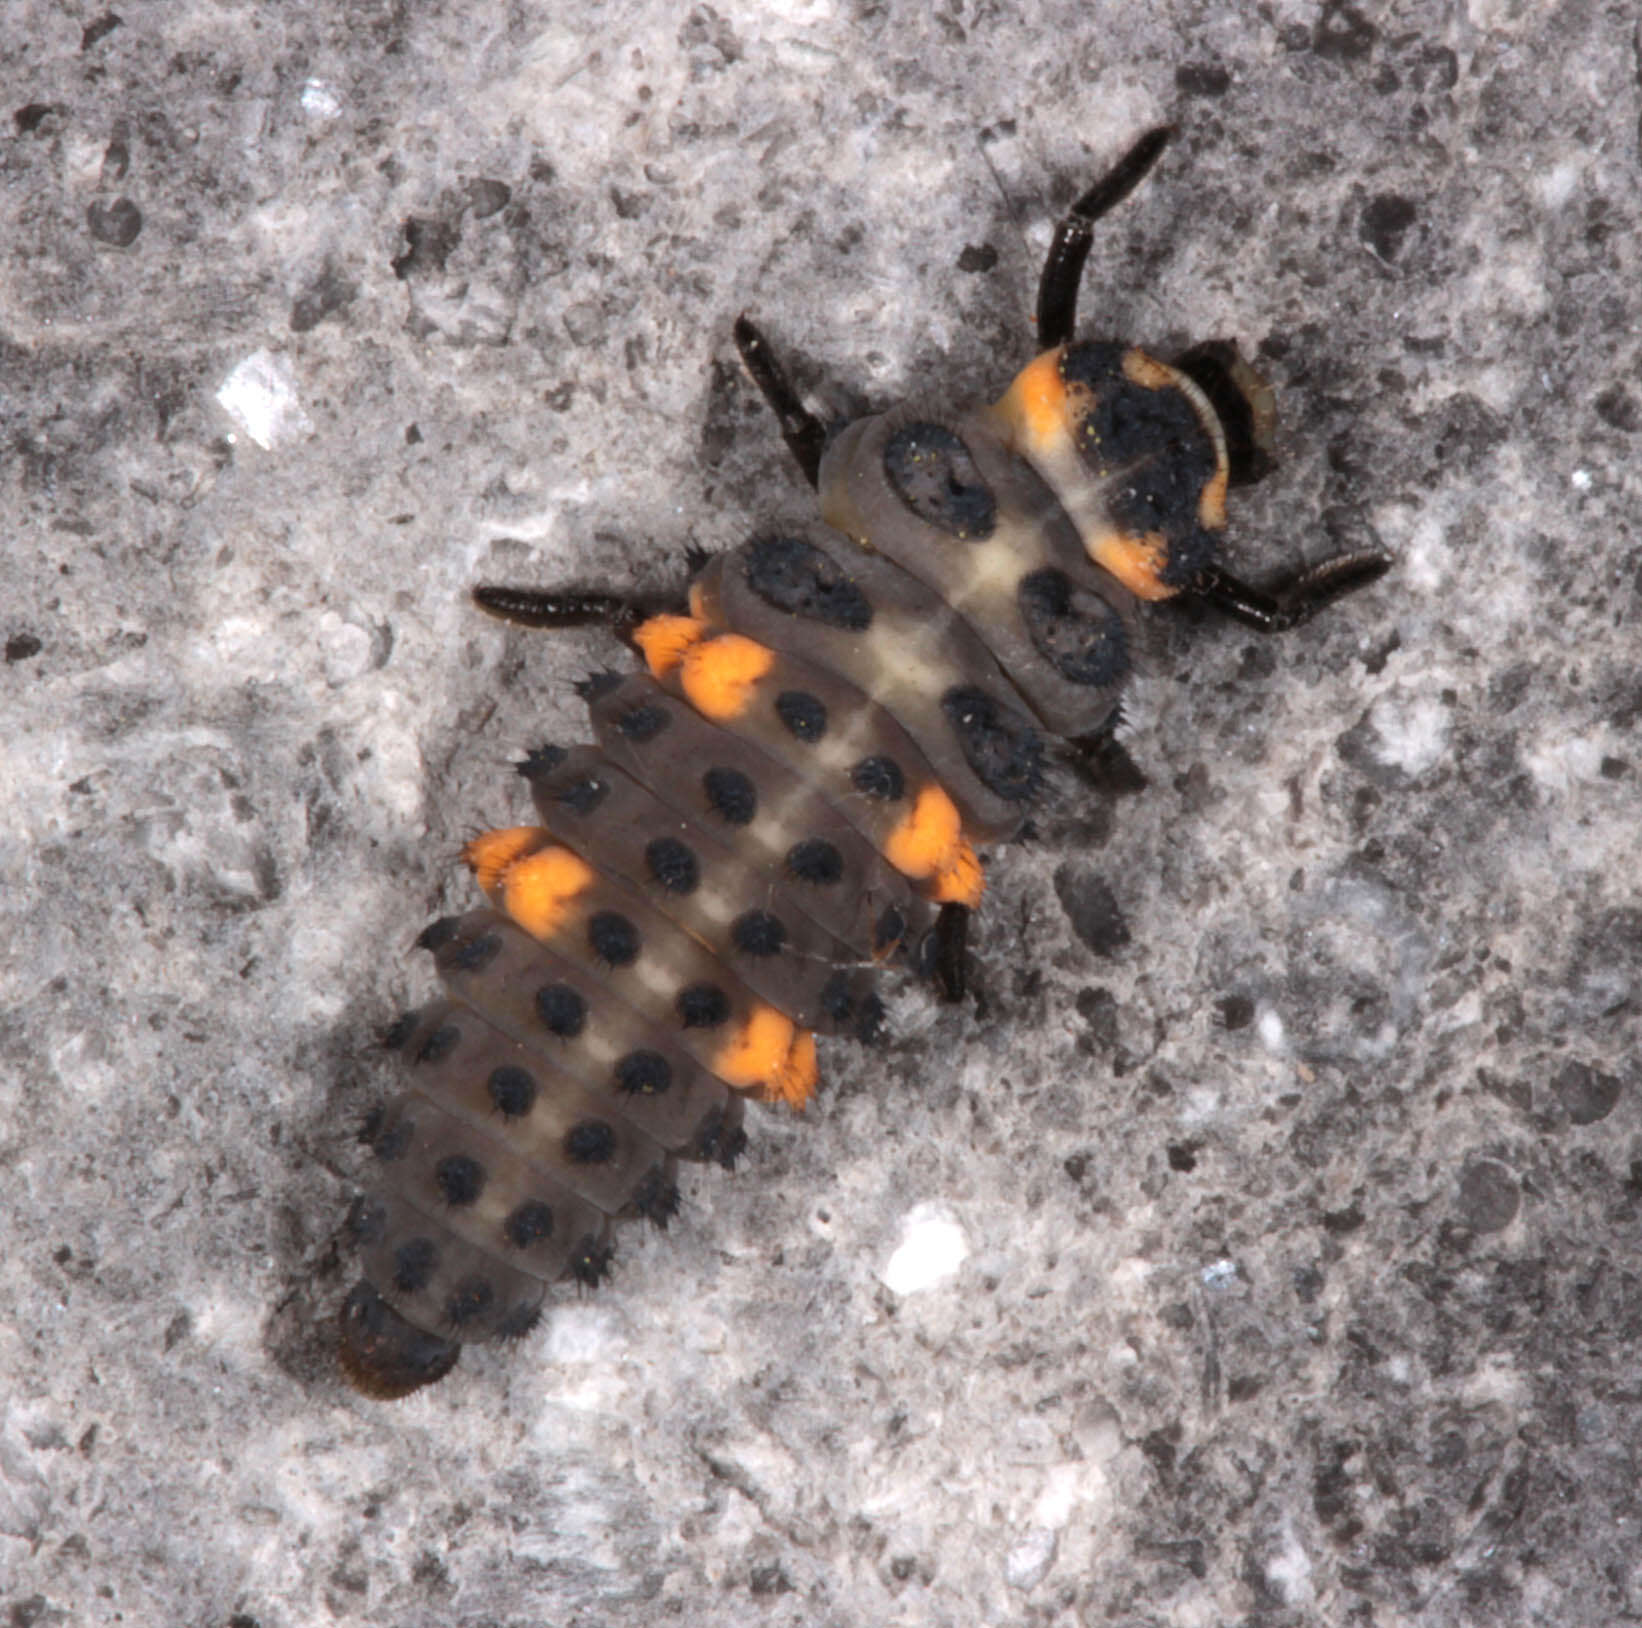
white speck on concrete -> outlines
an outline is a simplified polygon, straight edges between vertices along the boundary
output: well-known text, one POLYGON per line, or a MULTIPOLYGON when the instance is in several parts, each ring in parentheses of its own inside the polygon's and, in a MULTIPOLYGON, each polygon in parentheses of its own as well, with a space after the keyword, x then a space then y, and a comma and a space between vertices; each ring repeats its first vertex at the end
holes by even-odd
MULTIPOLYGON (((1604 750, 1602 745, 1588 736, 1569 736, 1563 733, 1564 721, 1558 718, 1523 749, 1523 760, 1538 785, 1546 792, 1557 795, 1567 795, 1599 779, 1604 750)), ((1603 862, 1600 852, 1593 856, 1595 862, 1603 862)))
POLYGON ((1553 166, 1539 178, 1537 189, 1543 206, 1547 211, 1554 211, 1564 206, 1572 196, 1577 186, 1584 167, 1581 163, 1569 160, 1553 166))
POLYGON ((1446 752, 1451 732, 1451 713, 1434 694, 1393 692, 1379 698, 1370 710, 1370 720, 1378 737, 1377 758, 1414 778, 1436 766, 1446 752))
POLYGON ((332 611, 321 618, 318 639, 327 683, 334 688, 338 688, 363 675, 370 667, 372 647, 371 635, 362 627, 345 622, 332 611))
POLYGON ((895 1294, 908 1295, 926 1289, 955 1274, 971 1251, 963 1227, 943 1206, 921 1203, 910 1211, 903 1222, 900 1242, 879 1274, 881 1282, 895 1294))
POLYGON ((313 433, 314 426, 298 400, 295 378, 286 361, 261 348, 238 363, 218 390, 216 400, 245 434, 265 450, 271 450, 276 444, 313 433))
POLYGON ((1005 1562, 1005 1579, 1011 1587, 1024 1591, 1035 1587, 1047 1573, 1053 1563, 1058 1543, 1056 1532, 1041 1528, 1034 1528, 1018 1543, 1010 1549, 1005 1562))
POLYGON ((328 121, 338 118, 342 111, 341 99, 333 86, 318 78, 312 78, 304 82, 300 95, 300 101, 303 111, 311 118, 328 121))
POLYGON ((1593 478, 1589 470, 1580 467, 1572 472, 1570 478, 1571 483, 1577 491, 1584 492, 1591 490, 1593 483, 1593 478))
POLYGON ((1282 1054, 1286 1049, 1286 1027, 1280 1014, 1272 1007, 1260 1006, 1256 1020, 1256 1031, 1261 1044, 1269 1053, 1282 1054))
POLYGON ((1231 1287, 1239 1276, 1237 1264, 1229 1259, 1221 1259, 1210 1264, 1202 1269, 1201 1280, 1205 1288, 1215 1291, 1222 1291, 1231 1287))
POLYGON ((1268 1560, 1265 1566, 1267 1581, 1288 1606, 1302 1606, 1311 1602, 1316 1594, 1311 1580, 1312 1562, 1296 1536, 1291 1522, 1285 1518, 1281 1533, 1281 1547, 1268 1560))

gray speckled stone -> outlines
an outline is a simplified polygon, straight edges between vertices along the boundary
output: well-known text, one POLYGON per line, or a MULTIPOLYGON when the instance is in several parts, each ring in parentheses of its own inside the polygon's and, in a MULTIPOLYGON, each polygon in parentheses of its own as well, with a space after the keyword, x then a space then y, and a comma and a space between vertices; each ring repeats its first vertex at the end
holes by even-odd
POLYGON ((0 40, 0 562, 4 963, 0 1083, 0 1602, 14 1624, 1075 1624, 1613 1622, 1638 1613, 1642 905, 1638 900, 1642 384, 1637 43, 1629 7, 1568 4, 1017 6, 518 4, 83 7, 9 0, 0 40), (428 916, 471 897, 453 857, 465 834, 524 813, 511 757, 582 729, 569 680, 617 656, 597 637, 534 638, 482 620, 464 597, 477 580, 649 584, 807 503, 729 343, 733 315, 752 309, 826 410, 996 390, 1030 352, 1033 284, 1054 214, 1143 127, 1167 116, 1181 140, 1096 240, 1084 322, 1162 351, 1225 335, 1264 359, 1285 414, 1279 471, 1234 503, 1236 567, 1253 577, 1377 537, 1399 561, 1382 585, 1278 642, 1185 609, 1152 616, 1125 745, 1150 785, 1108 801, 1067 794, 1040 812, 1036 842, 994 855, 976 943, 980 1000, 957 1012, 903 990, 885 1054, 825 1048, 826 1092, 803 1122, 757 1110, 744 1172, 692 1171, 670 1235, 626 1230, 614 1287, 557 1309, 520 1348, 471 1351, 443 1386, 393 1408, 354 1399, 331 1371, 329 1319, 352 1273, 335 1240, 359 1161, 350 1128, 392 1083, 372 1035, 430 984, 411 942, 428 916), (1067 894, 1127 932, 1078 936, 1067 894))

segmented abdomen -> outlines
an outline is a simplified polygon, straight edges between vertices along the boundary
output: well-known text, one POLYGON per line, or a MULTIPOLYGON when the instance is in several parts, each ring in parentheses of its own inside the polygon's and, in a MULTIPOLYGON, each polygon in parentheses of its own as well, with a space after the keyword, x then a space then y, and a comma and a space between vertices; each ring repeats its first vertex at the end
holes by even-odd
POLYGON ((1217 421, 1195 385, 1138 351, 1084 343, 1044 353, 994 407, 953 419, 906 407, 850 426, 830 444, 819 474, 823 527, 760 539, 708 563, 691 587, 689 614, 652 618, 634 635, 649 670, 584 684, 596 745, 537 748, 521 763, 539 823, 477 837, 464 855, 492 906, 434 923, 423 935, 446 991, 394 1035, 410 1080, 370 1130, 377 1183, 352 1216, 365 1274, 343 1308, 343 1366, 363 1391, 398 1396, 445 1373, 465 1339, 524 1333, 556 1278, 596 1284, 606 1267, 612 1218, 672 1215, 679 1158, 735 1163, 744 1093, 801 1106, 816 1087, 816 1033, 873 1038, 883 1017, 873 973, 887 962, 920 962, 937 906, 978 904, 983 882, 974 844, 1011 836, 1044 780, 1046 737, 1083 735, 1108 718, 1129 667, 1127 618, 1134 598, 1165 598, 1210 558, 1222 523, 1226 456, 1217 421))

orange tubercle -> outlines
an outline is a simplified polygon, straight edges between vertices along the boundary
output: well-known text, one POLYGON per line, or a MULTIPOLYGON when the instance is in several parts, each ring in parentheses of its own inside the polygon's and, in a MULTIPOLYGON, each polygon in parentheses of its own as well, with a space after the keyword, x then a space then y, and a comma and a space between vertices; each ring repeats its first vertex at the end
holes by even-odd
POLYGON ((517 827, 484 832, 464 844, 462 858, 485 893, 492 896, 504 873, 519 859, 545 846, 550 839, 547 831, 538 827, 517 827))
POLYGON ((650 617, 635 629, 632 636, 653 676, 663 679, 676 669, 687 651, 701 640, 705 633, 705 625, 696 618, 669 614, 650 617))
POLYGON ((766 1100, 779 1101, 796 1111, 804 1108, 814 1095, 819 1077, 816 1042, 812 1031, 799 1030, 786 1059, 773 1078, 767 1081, 764 1095, 766 1100))
POLYGON ((794 1043, 795 1024, 775 1007, 761 1004, 754 1007, 735 1033, 713 1056, 710 1065, 715 1074, 733 1088, 745 1090, 774 1080, 784 1066, 794 1043))
POLYGON ((960 814, 951 799, 940 786, 930 782, 918 791, 912 810, 890 833, 883 845, 884 857, 898 870, 908 877, 921 880, 941 871, 954 862, 962 842, 960 814))
POLYGON ((678 674, 684 694, 697 711, 713 722, 725 722, 742 714, 749 703, 753 689, 775 664, 771 650, 739 634, 723 634, 692 646, 685 654, 678 674))
POLYGON ((524 930, 542 942, 552 939, 567 922, 575 898, 595 882, 595 872, 579 857, 566 848, 545 847, 514 862, 501 879, 499 906, 524 930))
POLYGON ((984 892, 984 874, 978 856, 967 841, 960 841, 957 857, 938 872, 929 896, 938 902, 961 904, 972 909, 978 906, 984 892))

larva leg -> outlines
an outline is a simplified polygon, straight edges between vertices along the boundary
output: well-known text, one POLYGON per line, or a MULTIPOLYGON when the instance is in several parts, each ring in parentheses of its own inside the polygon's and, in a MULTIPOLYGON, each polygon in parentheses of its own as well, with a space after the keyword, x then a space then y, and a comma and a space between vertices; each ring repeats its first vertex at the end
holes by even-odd
POLYGON ((744 314, 735 322, 734 335, 740 358, 778 420, 783 438, 811 487, 818 486, 818 473, 827 432, 823 423, 806 409, 759 329, 744 314))
POLYGON ((1199 573, 1191 592, 1235 621, 1264 633, 1278 633, 1293 629, 1342 596, 1372 584, 1389 569, 1391 558, 1373 549, 1344 555, 1295 571, 1264 590, 1254 588, 1214 565, 1199 573))
POLYGON ((1128 196, 1148 174, 1175 131, 1173 126, 1159 126, 1144 134, 1119 162, 1077 200, 1056 228, 1040 281, 1037 312, 1039 350, 1049 350, 1069 340, 1074 334, 1079 283, 1090 245, 1093 225, 1128 196))
POLYGON ((954 1004, 964 1000, 967 984, 966 965, 967 933, 970 911, 966 906, 949 902, 941 906, 934 929, 930 957, 930 974, 944 1003, 954 1004))

